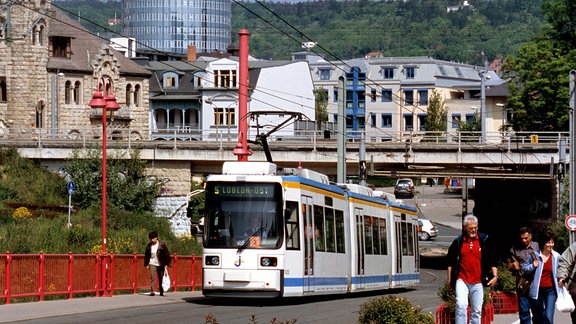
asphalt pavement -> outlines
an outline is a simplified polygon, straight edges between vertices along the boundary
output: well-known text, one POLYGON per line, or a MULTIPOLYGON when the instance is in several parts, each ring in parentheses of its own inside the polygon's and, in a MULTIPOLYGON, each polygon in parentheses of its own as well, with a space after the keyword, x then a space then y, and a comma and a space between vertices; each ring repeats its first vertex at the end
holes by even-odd
MULTIPOLYGON (((157 294, 153 297, 143 294, 116 295, 112 297, 88 297, 37 302, 15 303, 0 305, 0 323, 5 323, 40 319, 55 318, 61 316, 105 311, 109 310, 141 307, 144 311, 147 306, 163 304, 185 303, 189 300, 195 298, 203 298, 200 290, 190 292, 179 292, 167 293, 162 297, 157 294)), ((432 221, 445 226, 461 229, 462 201, 459 196, 452 194, 443 194, 443 186, 435 187, 419 186, 420 197, 415 198, 423 214, 432 221)), ((495 315, 494 324, 504 324, 519 323, 517 313, 495 315)), ((556 311, 555 316, 555 323, 564 324, 570 324, 569 314, 556 311)), ((469 210, 472 211, 473 202, 469 202, 469 210)))

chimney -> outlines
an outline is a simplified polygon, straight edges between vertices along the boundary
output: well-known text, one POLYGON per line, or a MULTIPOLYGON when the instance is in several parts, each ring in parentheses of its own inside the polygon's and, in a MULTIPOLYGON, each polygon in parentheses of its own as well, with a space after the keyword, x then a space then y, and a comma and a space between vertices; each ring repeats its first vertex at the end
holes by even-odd
POLYGON ((194 62, 197 60, 196 53, 196 46, 194 45, 188 45, 187 50, 187 62, 194 62))

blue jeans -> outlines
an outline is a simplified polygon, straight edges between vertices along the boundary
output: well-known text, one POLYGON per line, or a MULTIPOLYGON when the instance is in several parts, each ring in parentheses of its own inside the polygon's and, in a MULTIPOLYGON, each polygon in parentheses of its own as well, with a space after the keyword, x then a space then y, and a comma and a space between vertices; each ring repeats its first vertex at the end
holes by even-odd
POLYGON ((548 288, 539 288, 538 294, 538 298, 536 301, 536 307, 533 318, 534 323, 550 324, 554 323, 554 319, 555 303, 557 299, 557 295, 556 291, 554 287, 548 288))
POLYGON ((518 299, 519 315, 520 324, 531 324, 531 309, 533 314, 535 311, 536 304, 536 300, 532 299, 528 295, 524 295, 519 292, 517 292, 518 299))
POLYGON ((475 284, 467 284, 461 279, 456 280, 456 324, 467 324, 467 317, 468 299, 470 299, 471 313, 470 324, 480 324, 481 322, 482 306, 484 294, 484 289, 481 283, 475 284))

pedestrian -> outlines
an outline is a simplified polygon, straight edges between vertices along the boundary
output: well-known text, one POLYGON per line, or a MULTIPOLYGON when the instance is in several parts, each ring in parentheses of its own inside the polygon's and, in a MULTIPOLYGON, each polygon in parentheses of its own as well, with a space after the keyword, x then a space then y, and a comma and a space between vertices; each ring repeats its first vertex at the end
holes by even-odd
POLYGON ((531 324, 531 309, 533 314, 536 306, 536 301, 529 297, 529 288, 533 278, 533 273, 525 273, 522 269, 522 265, 532 253, 533 254, 540 249, 538 243, 532 240, 532 230, 528 227, 521 227, 518 231, 518 240, 510 249, 507 268, 513 273, 516 279, 516 288, 518 303, 518 309, 520 324, 531 324))
POLYGON ((554 324, 554 313, 556 300, 559 292, 559 287, 557 283, 557 271, 560 254, 553 250, 555 242, 555 235, 550 231, 545 231, 539 238, 539 242, 540 250, 535 253, 536 259, 530 254, 522 267, 525 273, 534 273, 534 278, 530 287, 529 294, 530 298, 536 300, 536 306, 533 315, 533 323, 554 324))
POLYGON ((158 278, 159 292, 160 296, 164 296, 164 291, 162 285, 162 280, 167 267, 171 267, 171 258, 170 253, 165 243, 159 241, 157 232, 150 232, 148 236, 151 242, 146 247, 144 262, 144 266, 150 270, 150 283, 151 291, 150 296, 155 296, 155 279, 158 278))
POLYGON ((455 289, 456 299, 456 324, 468 324, 467 317, 468 300, 470 299, 471 309, 471 317, 469 323, 474 324, 481 324, 482 309, 484 290, 483 284, 490 287, 494 286, 497 281, 497 268, 495 257, 488 239, 488 235, 478 232, 478 218, 473 215, 466 215, 463 220, 463 234, 459 236, 454 240, 449 248, 448 253, 447 284, 449 284, 451 289, 455 289))
MULTIPOLYGON (((576 266, 575 268, 576 260, 576 242, 574 242, 563 252, 558 263, 558 267, 556 276, 558 280, 559 287, 563 287, 566 286, 576 304, 576 266)), ((576 311, 570 313, 573 324, 576 324, 576 311)))

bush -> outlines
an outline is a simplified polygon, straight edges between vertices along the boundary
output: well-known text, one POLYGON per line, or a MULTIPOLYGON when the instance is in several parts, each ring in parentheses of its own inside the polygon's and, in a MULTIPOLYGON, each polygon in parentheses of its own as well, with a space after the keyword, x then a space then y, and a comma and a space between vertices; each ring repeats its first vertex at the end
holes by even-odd
POLYGON ((493 291, 499 293, 503 292, 506 293, 516 293, 516 279, 512 272, 508 269, 505 263, 498 266, 498 280, 495 286, 490 288, 493 291))
POLYGON ((434 323, 434 317, 430 314, 423 314, 419 307, 414 307, 408 299, 404 298, 400 298, 392 295, 374 299, 362 305, 361 305, 359 313, 359 323, 382 323, 415 324, 430 324, 434 323))
POLYGON ((14 220, 18 222, 22 222, 28 220, 30 220, 32 217, 32 213, 25 207, 19 207, 13 212, 12 216, 14 220))

